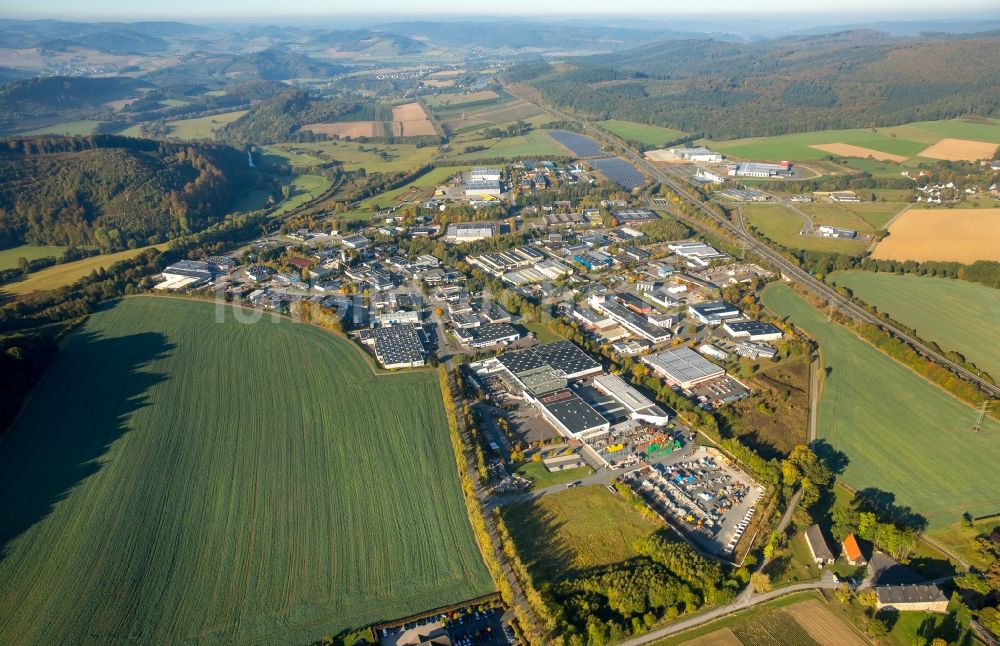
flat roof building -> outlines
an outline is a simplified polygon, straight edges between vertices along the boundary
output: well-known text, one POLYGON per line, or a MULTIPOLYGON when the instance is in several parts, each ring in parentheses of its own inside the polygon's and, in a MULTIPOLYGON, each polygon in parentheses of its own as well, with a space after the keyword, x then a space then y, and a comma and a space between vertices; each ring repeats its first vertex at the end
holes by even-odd
POLYGON ((781 339, 783 335, 782 331, 773 324, 757 321, 738 321, 728 320, 723 323, 723 330, 733 338, 748 339, 752 341, 769 341, 781 339))
POLYGON ((518 340, 520 336, 516 329, 507 323, 489 323, 466 329, 459 329, 454 332, 461 343, 468 347, 478 349, 493 347, 500 344, 513 342, 518 340))
POLYGON ((717 325, 728 319, 737 318, 741 316, 741 311, 734 306, 723 300, 714 300, 691 305, 689 306, 688 311, 691 316, 702 323, 710 325, 717 325))
POLYGON ((680 347, 644 357, 642 361, 651 367, 670 384, 679 386, 684 389, 689 389, 700 384, 725 376, 725 370, 689 348, 685 347, 680 347))
POLYGON ((610 429, 610 423, 597 411, 570 389, 566 388, 539 396, 535 401, 536 405, 547 420, 551 423, 565 436, 575 439, 589 439, 607 433, 610 429))
POLYGON ((597 390, 613 398, 628 410, 630 417, 648 423, 660 426, 666 425, 669 421, 669 416, 664 410, 616 375, 602 375, 595 378, 593 383, 597 390))
POLYGON ((506 352, 498 357, 498 361, 512 374, 516 376, 520 373, 546 366, 559 373, 567 379, 574 379, 602 372, 602 366, 571 341, 565 340, 521 350, 506 352))
POLYGON ((461 223, 449 224, 446 230, 446 237, 456 242, 467 242, 479 240, 492 237, 495 233, 496 229, 492 223, 474 223, 461 223))
POLYGON ((425 362, 424 348, 416 329, 415 325, 394 325, 386 327, 379 327, 360 331, 361 341, 372 346, 377 359, 386 369, 392 369, 423 366, 425 362))

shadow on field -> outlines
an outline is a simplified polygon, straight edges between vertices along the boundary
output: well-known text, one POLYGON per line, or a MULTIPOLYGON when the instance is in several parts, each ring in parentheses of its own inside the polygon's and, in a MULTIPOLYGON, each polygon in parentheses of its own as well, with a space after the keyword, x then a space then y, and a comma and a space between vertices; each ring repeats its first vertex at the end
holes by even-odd
POLYGON ((126 424, 131 413, 150 404, 147 393, 151 387, 167 379, 168 375, 141 371, 151 361, 167 357, 174 347, 163 334, 143 333, 119 337, 103 338, 91 333, 77 333, 71 336, 40 384, 15 427, 0 446, 0 557, 5 559, 12 541, 48 516, 75 486, 100 470, 111 445, 129 430, 126 424))
POLYGON ((564 522, 558 519, 535 498, 501 509, 513 541, 523 561, 532 575, 538 578, 539 582, 554 581, 566 576, 577 573, 574 562, 574 548, 568 544, 559 531, 564 522))

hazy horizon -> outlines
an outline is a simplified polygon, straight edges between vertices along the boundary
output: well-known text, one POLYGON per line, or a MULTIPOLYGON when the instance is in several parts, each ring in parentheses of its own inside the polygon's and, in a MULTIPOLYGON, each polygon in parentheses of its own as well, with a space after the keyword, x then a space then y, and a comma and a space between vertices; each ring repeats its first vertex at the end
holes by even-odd
POLYGON ((83 4, 67 0, 39 0, 30 4, 0 9, 0 18, 29 20, 40 19, 91 21, 171 20, 193 22, 266 22, 292 24, 305 20, 346 20, 353 23, 383 21, 387 19, 436 21, 499 17, 543 20, 610 19, 625 22, 650 19, 659 21, 713 19, 775 20, 782 23, 808 22, 814 24, 839 24, 863 21, 917 22, 938 19, 943 21, 977 19, 991 20, 1000 17, 1000 7, 987 0, 967 0, 942 9, 939 2, 891 0, 874 5, 864 0, 823 0, 790 8, 786 6, 766 6, 759 11, 746 13, 746 4, 735 0, 723 0, 707 5, 663 7, 650 0, 631 0, 609 11, 607 3, 590 0, 554 0, 543 5, 529 0, 510 0, 501 14, 495 6, 485 7, 479 12, 473 4, 451 0, 430 0, 416 8, 413 3, 400 0, 383 0, 374 7, 368 5, 362 10, 334 8, 314 0, 288 0, 281 4, 281 12, 274 11, 275 3, 264 0, 215 0, 208 2, 183 0, 138 11, 135 4, 121 0, 105 0, 83 4))

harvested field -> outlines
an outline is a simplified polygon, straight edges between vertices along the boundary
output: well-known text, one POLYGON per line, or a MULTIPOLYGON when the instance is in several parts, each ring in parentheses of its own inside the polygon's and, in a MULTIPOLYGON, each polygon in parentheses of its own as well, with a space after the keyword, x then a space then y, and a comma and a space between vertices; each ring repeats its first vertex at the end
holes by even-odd
POLYGON ((0 449, 0 644, 306 644, 349 628, 464 600, 493 591, 465 511, 436 373, 428 371, 376 375, 350 341, 285 318, 175 298, 133 297, 101 310, 70 336, 0 449))
POLYGON ((341 122, 319 123, 307 124, 302 126, 301 130, 309 130, 317 134, 323 134, 331 136, 346 137, 375 137, 381 135, 381 131, 380 122, 374 121, 358 121, 354 122, 341 122))
POLYGON ((433 124, 430 120, 426 119, 421 120, 401 121, 396 121, 392 122, 393 136, 400 137, 431 136, 436 134, 433 124))
POLYGON ((1000 208, 978 209, 911 209, 896 219, 889 227, 890 235, 881 241, 874 250, 873 257, 883 259, 929 261, 956 261, 969 264, 977 260, 1000 261, 1000 208))
POLYGON ((466 94, 450 93, 426 97, 425 100, 428 106, 433 109, 437 108, 446 109, 446 108, 499 99, 499 95, 494 90, 483 90, 466 94))
POLYGON ((814 144, 810 147, 839 156, 846 157, 873 158, 880 161, 887 161, 902 162, 906 160, 906 156, 894 154, 850 144, 840 143, 832 143, 828 144, 814 144))
POLYGON ((133 98, 128 98, 105 102, 104 105, 114 110, 119 110, 139 100, 140 97, 131 97, 133 98))
POLYGON ((422 107, 419 103, 414 102, 393 107, 392 112, 393 121, 411 121, 426 120, 427 116, 422 107))
POLYGON ((426 86, 430 87, 439 88, 450 87, 454 85, 454 80, 429 79, 425 79, 422 83, 426 86))
POLYGON ((816 600, 812 600, 788 606, 784 611, 793 617, 809 636, 821 646, 865 646, 866 642, 854 633, 822 603, 816 600))
POLYGON ((919 156, 935 159, 957 161, 965 160, 972 161, 983 159, 992 159, 998 148, 998 144, 989 142, 946 138, 920 151, 919 156))
POLYGON ((742 642, 739 640, 730 628, 723 628, 716 631, 686 642, 681 646, 743 646, 742 642))

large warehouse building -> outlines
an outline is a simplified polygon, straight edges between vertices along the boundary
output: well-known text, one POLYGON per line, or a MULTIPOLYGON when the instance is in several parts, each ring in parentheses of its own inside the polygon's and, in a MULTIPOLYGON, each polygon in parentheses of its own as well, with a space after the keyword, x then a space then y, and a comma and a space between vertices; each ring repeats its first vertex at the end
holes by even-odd
POLYGON ((654 369, 654 371, 672 385, 676 385, 683 389, 688 390, 700 384, 725 376, 725 370, 689 348, 685 347, 680 347, 644 357, 642 361, 654 369))
POLYGON ((602 415, 570 389, 564 388, 538 396, 533 402, 545 418, 565 436, 575 439, 586 440, 607 433, 610 428, 610 424, 602 415))

